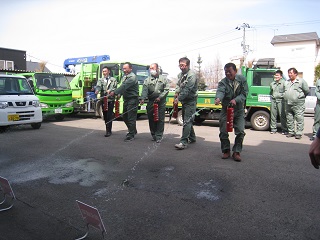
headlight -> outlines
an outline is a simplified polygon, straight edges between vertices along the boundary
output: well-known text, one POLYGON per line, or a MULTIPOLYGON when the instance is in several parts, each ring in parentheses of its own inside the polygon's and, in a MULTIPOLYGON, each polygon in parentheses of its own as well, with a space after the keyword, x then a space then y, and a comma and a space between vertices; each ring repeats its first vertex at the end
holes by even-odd
POLYGON ((40 102, 38 100, 34 100, 33 99, 32 104, 34 107, 39 107, 40 106, 40 102))
POLYGON ((70 103, 65 104, 65 107, 72 107, 73 106, 73 102, 68 102, 70 103))
POLYGON ((48 108, 48 105, 44 103, 40 102, 40 107, 43 108, 48 108))
POLYGON ((8 102, 0 102, 0 109, 4 109, 8 107, 8 102))

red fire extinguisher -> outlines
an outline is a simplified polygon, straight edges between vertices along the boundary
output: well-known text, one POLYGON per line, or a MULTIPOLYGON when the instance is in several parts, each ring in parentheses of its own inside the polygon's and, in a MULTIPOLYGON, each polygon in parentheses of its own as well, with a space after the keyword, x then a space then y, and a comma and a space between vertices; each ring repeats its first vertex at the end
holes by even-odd
POLYGON ((120 114, 119 113, 119 108, 120 104, 118 99, 116 99, 115 104, 115 117, 118 118, 120 114))
POLYGON ((174 118, 178 118, 178 101, 174 101, 173 104, 173 112, 172 117, 174 118))
POLYGON ((105 96, 103 98, 103 110, 104 112, 108 111, 108 98, 109 97, 105 96))
POLYGON ((226 129, 227 127, 227 132, 233 132, 233 127, 234 113, 234 109, 232 105, 229 105, 227 108, 227 124, 226 129))
POLYGON ((158 103, 155 102, 153 105, 153 109, 154 111, 153 112, 154 122, 158 122, 159 120, 159 114, 158 107, 158 103))

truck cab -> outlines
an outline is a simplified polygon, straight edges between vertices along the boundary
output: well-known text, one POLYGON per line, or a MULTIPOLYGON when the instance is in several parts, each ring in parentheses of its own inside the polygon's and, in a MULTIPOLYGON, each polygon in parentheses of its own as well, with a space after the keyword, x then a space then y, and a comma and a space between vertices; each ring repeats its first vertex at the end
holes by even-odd
POLYGON ((65 115, 73 113, 73 108, 72 93, 71 88, 67 79, 64 74, 58 73, 34 72, 28 73, 15 74, 27 78, 34 91, 36 96, 39 98, 43 116, 44 117, 54 116, 56 120, 64 120, 65 115))
POLYGON ((26 78, 22 76, 6 75, 0 74, 0 130, 3 131, 7 127, 13 125, 27 124, 31 124, 32 128, 37 129, 41 128, 42 118, 42 114, 39 99, 35 95, 26 78))

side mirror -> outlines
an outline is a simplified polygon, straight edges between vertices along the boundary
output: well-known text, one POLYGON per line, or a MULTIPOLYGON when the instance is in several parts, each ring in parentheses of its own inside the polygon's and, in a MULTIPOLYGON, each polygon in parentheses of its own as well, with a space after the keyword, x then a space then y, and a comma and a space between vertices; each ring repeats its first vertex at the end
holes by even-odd
POLYGON ((79 80, 79 87, 82 88, 82 80, 79 80))

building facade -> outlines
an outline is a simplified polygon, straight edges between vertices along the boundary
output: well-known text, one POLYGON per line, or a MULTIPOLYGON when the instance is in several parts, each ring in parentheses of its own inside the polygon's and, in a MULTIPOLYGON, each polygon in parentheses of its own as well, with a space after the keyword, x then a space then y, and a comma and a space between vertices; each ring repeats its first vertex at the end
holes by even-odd
POLYGON ((15 70, 26 70, 26 51, 13 49, 4 48, 0 48, 0 69, 15 70))
POLYGON ((309 33, 294 34, 284 35, 280 35, 274 36, 271 42, 275 48, 275 63, 276 67, 280 67, 283 72, 287 75, 287 70, 292 67, 295 67, 298 71, 300 77, 306 80, 309 86, 314 85, 314 74, 315 66, 318 65, 320 60, 319 55, 320 46, 319 42, 319 38, 316 32, 311 32, 309 33))

